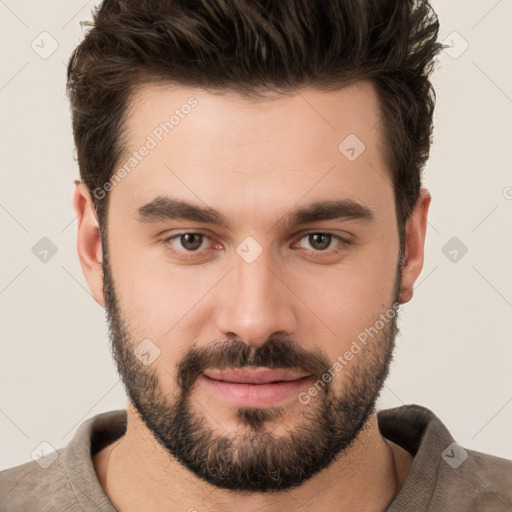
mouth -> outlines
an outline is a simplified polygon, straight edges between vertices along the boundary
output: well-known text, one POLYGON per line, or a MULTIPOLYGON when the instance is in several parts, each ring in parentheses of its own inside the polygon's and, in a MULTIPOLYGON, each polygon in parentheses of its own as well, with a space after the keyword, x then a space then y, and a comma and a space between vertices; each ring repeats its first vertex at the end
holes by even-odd
POLYGON ((200 380, 210 392, 223 401, 238 407, 246 407, 261 408, 281 405, 286 402, 290 402, 311 381, 311 375, 288 370, 273 370, 266 368, 259 368, 255 369, 219 370, 208 369, 200 376, 200 380))
POLYGON ((231 369, 221 370, 209 369, 204 371, 204 375, 209 378, 214 380, 233 383, 259 385, 286 382, 299 380, 310 376, 311 375, 288 370, 274 370, 261 367, 254 369, 231 369))

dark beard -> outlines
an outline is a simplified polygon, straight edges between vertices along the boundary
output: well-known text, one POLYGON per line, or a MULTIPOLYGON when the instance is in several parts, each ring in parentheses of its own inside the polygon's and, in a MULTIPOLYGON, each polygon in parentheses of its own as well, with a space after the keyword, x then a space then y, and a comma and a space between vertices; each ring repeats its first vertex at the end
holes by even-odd
MULTIPOLYGON (((176 374, 176 385, 172 402, 160 389, 154 368, 142 364, 134 354, 135 345, 129 334, 121 315, 109 265, 105 240, 103 240, 104 254, 103 264, 105 300, 112 352, 126 392, 145 425, 170 455, 197 476, 217 487, 237 491, 266 492, 279 491, 299 486, 343 455, 365 425, 370 415, 375 412, 375 404, 388 374, 397 333, 398 310, 384 327, 341 372, 345 373, 342 390, 333 390, 333 381, 325 383, 324 389, 307 405, 303 405, 299 415, 303 420, 285 436, 275 436, 268 423, 281 422, 287 417, 285 407, 261 408, 237 408, 234 413, 243 432, 234 436, 227 433, 217 433, 209 424, 199 404, 194 411, 193 402, 194 383, 206 368, 237 368, 251 366, 305 370, 312 375, 312 383, 317 382, 332 364, 321 350, 307 351, 290 339, 271 338, 259 347, 250 346, 240 340, 227 341, 200 348, 191 348, 178 363, 176 374)), ((401 279, 401 266, 396 274, 393 304, 398 302, 401 279)))

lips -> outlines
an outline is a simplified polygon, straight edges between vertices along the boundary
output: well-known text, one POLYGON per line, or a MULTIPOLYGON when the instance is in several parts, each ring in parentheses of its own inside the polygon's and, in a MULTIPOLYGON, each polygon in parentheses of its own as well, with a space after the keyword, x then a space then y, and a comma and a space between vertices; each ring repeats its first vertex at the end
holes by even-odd
POLYGON ((279 382, 299 380, 310 375, 290 370, 276 370, 260 367, 255 369, 227 369, 223 370, 209 369, 204 371, 204 375, 214 380, 234 383, 255 384, 267 384, 279 382))

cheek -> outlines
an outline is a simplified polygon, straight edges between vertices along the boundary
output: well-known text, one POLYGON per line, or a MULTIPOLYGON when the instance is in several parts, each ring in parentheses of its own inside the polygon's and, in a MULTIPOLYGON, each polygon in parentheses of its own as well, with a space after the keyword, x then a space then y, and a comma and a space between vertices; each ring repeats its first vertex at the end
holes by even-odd
POLYGON ((218 276, 206 268, 200 269, 191 265, 178 266, 169 264, 165 261, 163 248, 145 248, 131 244, 125 239, 117 247, 113 244, 111 266, 120 307, 131 338, 135 344, 140 340, 150 339, 158 346, 163 357, 159 361, 165 360, 167 365, 180 353, 185 352, 198 335, 200 322, 192 321, 202 309, 201 302, 218 280, 218 276))
POLYGON ((360 333, 374 325, 392 305, 397 261, 393 255, 385 255, 378 258, 379 251, 374 250, 365 255, 361 252, 353 262, 323 271, 319 271, 316 275, 301 276, 297 281, 297 287, 293 289, 310 307, 315 314, 314 322, 309 318, 308 325, 302 325, 308 334, 306 338, 312 337, 313 343, 318 344, 318 340, 314 341, 315 335, 324 337, 324 349, 334 361, 338 355, 343 354, 360 333))
POLYGON ((136 321, 138 330, 144 329, 151 330, 156 338, 166 334, 176 324, 181 320, 205 292, 203 285, 175 272, 166 274, 152 270, 150 265, 145 264, 138 268, 136 264, 131 270, 127 267, 124 279, 122 270, 119 274, 119 279, 123 279, 123 284, 118 285, 123 299, 123 311, 136 321))

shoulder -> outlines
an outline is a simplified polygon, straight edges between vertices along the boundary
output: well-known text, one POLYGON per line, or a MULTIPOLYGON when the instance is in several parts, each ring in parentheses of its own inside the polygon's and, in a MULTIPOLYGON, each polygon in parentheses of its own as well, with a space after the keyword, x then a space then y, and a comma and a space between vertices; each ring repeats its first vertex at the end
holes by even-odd
MULTIPOLYGON (((443 464, 445 478, 450 479, 452 488, 457 490, 463 495, 468 495, 472 497, 472 510, 512 510, 512 460, 507 459, 468 449, 458 447, 460 465, 454 464, 443 464)), ((445 461, 452 452, 443 454, 445 461)))
POLYGON ((105 494, 97 477, 93 457, 105 445, 123 435, 126 428, 126 409, 101 413, 84 421, 79 427, 66 447, 55 450, 32 461, 4 470, 0 472, 0 512, 35 511, 44 512, 65 510, 67 512, 83 512, 83 510, 115 510, 105 494))
POLYGON ((379 428, 385 437, 408 451, 414 456, 409 472, 401 490, 388 511, 397 512, 403 510, 443 510, 473 512, 489 511, 498 512, 512 512, 512 461, 507 459, 465 448, 456 442, 447 428, 432 411, 424 407, 413 404, 378 412, 379 428))
POLYGON ((464 448, 453 442, 442 454, 437 473, 437 481, 429 503, 433 510, 463 510, 467 512, 491 511, 496 512, 512 512, 512 461, 506 459, 464 448))
POLYGON ((79 506, 62 465, 62 455, 64 448, 56 451, 58 457, 48 466, 32 461, 4 470, 0 472, 0 512, 30 511, 32 510, 45 511, 56 510, 58 506, 70 511, 80 510, 79 506))

